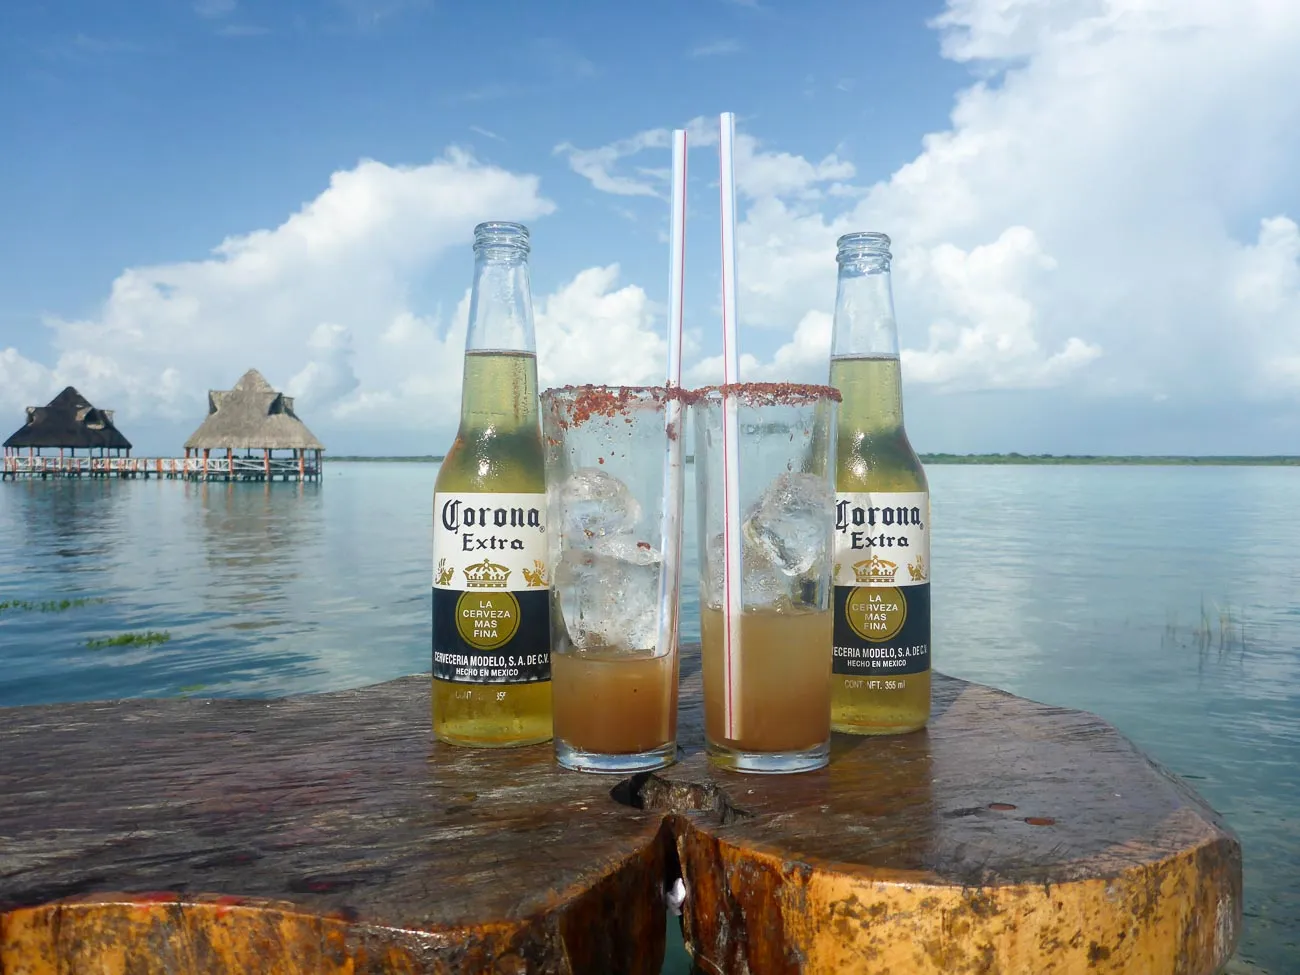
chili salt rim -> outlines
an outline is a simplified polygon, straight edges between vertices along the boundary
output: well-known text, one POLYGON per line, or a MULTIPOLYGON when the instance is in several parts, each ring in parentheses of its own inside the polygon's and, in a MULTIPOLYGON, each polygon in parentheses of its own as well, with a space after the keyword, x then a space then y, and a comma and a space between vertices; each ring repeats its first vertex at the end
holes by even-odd
POLYGON ((689 393, 677 386, 623 386, 587 384, 547 388, 540 397, 562 428, 578 427, 595 417, 608 418, 627 414, 633 409, 656 408, 672 400, 689 401, 689 393))
POLYGON ((842 402, 842 396, 838 388, 828 385, 773 382, 748 382, 707 386, 687 391, 686 398, 693 405, 708 400, 720 402, 723 396, 735 396, 743 406, 808 405, 827 399, 836 402, 842 402))

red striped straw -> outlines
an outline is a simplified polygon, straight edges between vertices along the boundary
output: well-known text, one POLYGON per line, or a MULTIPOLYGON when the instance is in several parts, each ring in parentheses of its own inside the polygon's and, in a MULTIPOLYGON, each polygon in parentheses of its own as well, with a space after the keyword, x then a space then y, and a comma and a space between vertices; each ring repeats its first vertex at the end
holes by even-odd
MULTIPOLYGON (((741 689, 740 657, 743 602, 739 480, 740 476, 737 398, 725 392, 722 399, 723 416, 724 564, 723 571, 724 737, 733 741, 740 737, 741 689)), ((720 182, 722 261, 722 305, 724 384, 729 386, 740 382, 736 314, 735 189, 733 164, 735 118, 733 112, 720 115, 720 182)))
MULTIPOLYGON (((661 542, 665 554, 672 553, 672 557, 663 559, 660 574, 658 636, 657 650, 660 655, 668 653, 675 644, 678 620, 676 612, 667 613, 669 586, 680 587, 682 526, 681 495, 683 455, 682 402, 674 397, 666 403, 665 421, 668 433, 663 489, 663 509, 661 515, 661 542)), ((684 277, 687 162, 687 132, 679 128, 672 133, 672 178, 670 224, 669 298, 667 386, 678 388, 681 384, 681 361, 684 297, 684 277)))

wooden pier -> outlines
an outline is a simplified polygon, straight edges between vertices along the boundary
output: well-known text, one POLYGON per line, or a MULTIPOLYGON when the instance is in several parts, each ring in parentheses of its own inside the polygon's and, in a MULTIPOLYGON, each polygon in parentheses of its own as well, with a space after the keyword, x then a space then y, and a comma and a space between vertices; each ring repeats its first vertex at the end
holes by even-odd
POLYGON ((322 475, 324 446, 295 414, 293 397, 275 391, 258 371, 250 368, 231 390, 208 390, 208 415, 185 443, 185 458, 131 458, 132 444, 114 425, 114 411, 94 407, 71 385, 43 407, 28 406, 25 424, 4 442, 0 480, 39 478, 160 478, 203 481, 318 481, 322 475))
POLYGON ((0 479, 37 478, 147 478, 211 481, 317 481, 321 476, 323 458, 320 452, 301 451, 292 457, 219 455, 176 458, 90 457, 73 456, 55 457, 10 455, 3 457, 0 479))

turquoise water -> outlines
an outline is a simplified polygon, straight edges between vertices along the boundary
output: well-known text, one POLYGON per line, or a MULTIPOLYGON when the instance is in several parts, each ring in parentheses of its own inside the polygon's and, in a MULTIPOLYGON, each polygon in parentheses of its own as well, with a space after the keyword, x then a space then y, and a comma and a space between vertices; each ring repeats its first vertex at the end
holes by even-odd
MULTIPOLYGON (((936 467, 931 467, 936 664, 941 670, 1050 703, 1095 711, 1115 724, 1150 754, 1190 781, 1241 834, 1246 860, 1246 924, 1239 959, 1274 975, 1300 972, 1300 512, 1300 470, 1276 468, 936 467)), ((428 669, 432 465, 335 463, 321 485, 206 485, 166 481, 11 482, 0 484, 0 600, 102 599, 59 612, 0 610, 0 706, 143 695, 279 695, 356 686, 428 669), (168 631, 170 640, 157 646, 90 649, 87 641, 144 630, 168 631)), ((698 632, 698 608, 692 591, 686 594, 686 628, 698 632)))

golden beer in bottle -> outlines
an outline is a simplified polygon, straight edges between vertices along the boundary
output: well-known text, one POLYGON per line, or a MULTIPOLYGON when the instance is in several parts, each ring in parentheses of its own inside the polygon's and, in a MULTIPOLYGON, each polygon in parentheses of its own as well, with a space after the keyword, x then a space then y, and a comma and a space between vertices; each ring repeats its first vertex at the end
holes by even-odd
POLYGON ((930 638, 929 492, 925 473, 904 429, 898 335, 891 294, 889 237, 878 233, 852 233, 839 238, 837 260, 839 267, 829 380, 843 396, 838 418, 834 558, 835 606, 831 720, 833 730, 856 734, 898 734, 924 728, 930 712, 930 638))
POLYGON ((526 227, 510 223, 484 223, 475 228, 475 264, 464 364, 461 415, 457 435, 440 468, 434 488, 433 671, 432 707, 435 736, 453 744, 496 747, 544 742, 552 737, 545 489, 533 317, 528 266, 529 236, 526 227))

